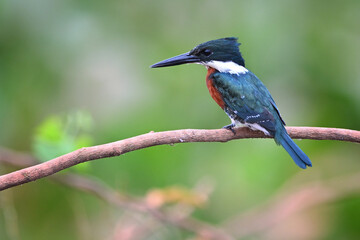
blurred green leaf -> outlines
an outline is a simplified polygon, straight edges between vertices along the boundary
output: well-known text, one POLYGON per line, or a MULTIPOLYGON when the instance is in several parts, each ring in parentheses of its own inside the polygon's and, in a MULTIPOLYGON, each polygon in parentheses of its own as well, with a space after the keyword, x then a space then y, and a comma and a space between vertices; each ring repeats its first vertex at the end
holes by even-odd
MULTIPOLYGON (((92 136, 88 134, 92 127, 92 117, 88 113, 81 111, 77 111, 64 116, 56 115, 50 116, 46 119, 37 127, 33 144, 33 150, 36 157, 43 162, 57 157, 73 151, 82 147, 92 146, 93 140, 92 136)), ((83 172, 88 169, 88 165, 86 163, 75 166, 74 169, 83 172)))
POLYGON ((63 133, 64 133, 63 128, 63 124, 61 118, 58 116, 50 116, 40 125, 38 127, 36 131, 36 136, 39 140, 43 140, 43 141, 56 143, 60 141, 64 138, 63 133))

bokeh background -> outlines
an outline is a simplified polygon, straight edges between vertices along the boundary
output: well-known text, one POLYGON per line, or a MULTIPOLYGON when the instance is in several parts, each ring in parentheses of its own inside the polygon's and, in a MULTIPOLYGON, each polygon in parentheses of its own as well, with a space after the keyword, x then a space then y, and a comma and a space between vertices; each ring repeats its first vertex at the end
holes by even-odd
MULTIPOLYGON (((187 51, 204 41, 231 36, 238 37, 247 67, 256 74, 270 90, 288 126, 315 126, 360 129, 360 0, 327 1, 323 0, 227 1, 165 1, 134 1, 5 0, 0 3, 0 145, 5 148, 30 154, 42 160, 47 160, 82 146, 106 143, 149 132, 191 128, 210 129, 219 128, 229 123, 228 118, 210 97, 205 84, 205 69, 197 64, 160 69, 149 69, 151 64, 187 51)), ((239 239, 360 239, 360 149, 358 144, 341 142, 304 140, 295 142, 312 158, 314 167, 307 170, 297 168, 285 151, 270 140, 249 140, 220 143, 197 143, 155 147, 134 152, 118 157, 94 161, 57 174, 61 177, 71 172, 91 178, 123 193, 143 199, 151 199, 153 195, 165 199, 169 192, 175 192, 180 196, 160 201, 159 208, 180 209, 182 213, 221 228, 239 239)), ((0 192, 0 239, 195 239, 196 234, 186 231, 175 225, 159 221, 147 215, 121 207, 115 207, 94 195, 45 179, 0 192)), ((1 175, 17 169, 4 164, 0 168, 1 175)))

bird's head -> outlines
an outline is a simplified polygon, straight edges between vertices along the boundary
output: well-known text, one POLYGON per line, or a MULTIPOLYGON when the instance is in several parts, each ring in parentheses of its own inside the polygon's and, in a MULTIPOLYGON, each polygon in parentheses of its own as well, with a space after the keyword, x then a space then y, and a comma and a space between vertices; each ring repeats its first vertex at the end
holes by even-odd
POLYGON ((196 63, 200 64, 217 69, 218 71, 222 72, 239 73, 247 71, 244 67, 245 67, 244 59, 242 57, 239 48, 240 43, 237 42, 237 38, 231 37, 227 38, 223 38, 202 43, 197 46, 190 51, 186 53, 164 60, 155 64, 151 66, 152 68, 172 66, 184 64, 189 63, 196 63))

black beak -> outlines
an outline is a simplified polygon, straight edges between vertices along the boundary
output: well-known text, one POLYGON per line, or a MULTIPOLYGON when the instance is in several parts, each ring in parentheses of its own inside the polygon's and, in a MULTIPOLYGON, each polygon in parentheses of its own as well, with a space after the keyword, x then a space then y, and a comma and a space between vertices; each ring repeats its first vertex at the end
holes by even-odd
POLYGON ((171 66, 179 65, 189 63, 196 63, 200 62, 200 59, 197 57, 189 54, 189 52, 183 54, 167 59, 162 61, 152 65, 152 66, 149 67, 154 68, 171 66))

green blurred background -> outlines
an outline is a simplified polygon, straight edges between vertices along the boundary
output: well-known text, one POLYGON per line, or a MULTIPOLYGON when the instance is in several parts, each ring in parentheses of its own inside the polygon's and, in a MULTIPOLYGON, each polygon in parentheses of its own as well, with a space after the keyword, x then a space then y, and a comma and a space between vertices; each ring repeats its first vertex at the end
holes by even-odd
MULTIPOLYGON (((42 129, 50 120, 58 132, 67 131, 71 136, 61 138, 66 145, 74 134, 71 129, 63 130, 60 126, 68 124, 70 115, 80 111, 85 115, 77 126, 84 122, 91 122, 85 130, 83 145, 107 143, 149 132, 191 128, 209 129, 219 128, 229 123, 229 119, 210 97, 205 84, 205 68, 198 65, 191 65, 160 69, 149 69, 151 64, 187 51, 204 41, 231 36, 238 37, 247 67, 257 75, 270 90, 288 126, 315 126, 360 129, 360 0, 327 1, 323 0, 227 1, 165 1, 134 1, 4 0, 0 4, 0 146, 19 151, 40 155, 42 129)), ((118 157, 91 162, 79 172, 94 177, 116 189, 140 197, 155 188, 161 189, 176 185, 191 189, 202 180, 211 182, 214 188, 205 206, 195 210, 192 216, 215 225, 220 225, 230 218, 267 201, 281 188, 291 182, 291 189, 332 179, 345 179, 360 172, 360 149, 358 144, 332 141, 296 141, 312 160, 314 167, 305 171, 297 168, 285 151, 270 140, 239 140, 226 143, 197 143, 155 147, 134 152, 118 157)), ((43 179, 0 193, 0 239, 117 239, 114 232, 120 218, 126 218, 123 209, 115 209, 94 196, 43 179)), ((336 200, 315 205, 265 230, 249 236, 244 239, 360 239, 360 212, 359 185, 350 193, 340 195, 336 200)), ((160 231, 140 239, 185 239, 192 236, 172 226, 164 224, 160 231)), ((45 156, 59 153, 45 146, 45 156)), ((1 174, 15 169, 0 165, 1 174)), ((55 143, 62 137, 55 136, 55 143)))

